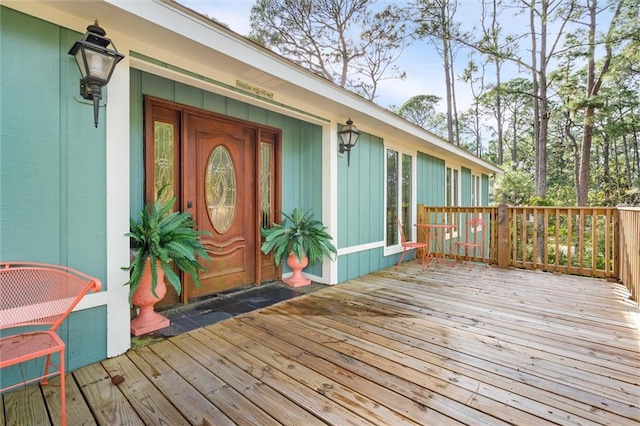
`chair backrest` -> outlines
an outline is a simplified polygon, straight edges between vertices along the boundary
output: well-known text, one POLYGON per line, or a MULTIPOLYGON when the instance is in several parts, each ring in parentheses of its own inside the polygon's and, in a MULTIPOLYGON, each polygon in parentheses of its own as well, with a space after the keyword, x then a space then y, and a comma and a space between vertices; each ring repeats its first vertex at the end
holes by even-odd
POLYGON ((469 219, 466 223, 466 241, 470 243, 477 243, 481 242, 484 235, 484 231, 486 228, 486 224, 485 220, 481 217, 476 217, 469 219), (470 240, 470 235, 473 237, 470 240))
POLYGON ((40 325, 51 325, 51 331, 56 330, 82 298, 90 290, 99 291, 101 287, 100 281, 90 276, 65 266, 28 262, 9 262, 0 264, 0 284, 2 288, 0 295, 0 329, 19 326, 40 325))

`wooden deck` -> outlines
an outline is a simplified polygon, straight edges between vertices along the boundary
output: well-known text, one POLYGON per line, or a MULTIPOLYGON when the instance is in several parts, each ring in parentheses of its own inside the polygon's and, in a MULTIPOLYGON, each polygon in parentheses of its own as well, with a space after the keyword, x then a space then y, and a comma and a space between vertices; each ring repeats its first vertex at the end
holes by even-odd
MULTIPOLYGON (((435 266, 422 273, 420 265, 412 261, 397 270, 392 268, 184 334, 81 369, 68 376, 68 425, 94 424, 109 425, 225 425, 229 424, 250 425, 447 425, 640 424, 640 335, 636 321, 640 319, 623 286, 600 280, 528 271, 435 266), (112 384, 111 377, 121 374, 126 380, 119 385, 112 384)), ((48 405, 55 420, 59 402, 55 384, 40 388, 36 385, 3 396, 0 424, 21 425, 49 424, 48 405)))

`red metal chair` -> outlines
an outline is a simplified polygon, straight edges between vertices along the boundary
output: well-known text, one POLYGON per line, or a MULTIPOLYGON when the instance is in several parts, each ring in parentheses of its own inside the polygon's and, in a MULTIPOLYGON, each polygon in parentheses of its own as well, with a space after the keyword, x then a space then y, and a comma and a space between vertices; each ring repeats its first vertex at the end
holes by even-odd
POLYGON ((3 337, 0 338, 0 369, 46 356, 44 374, 0 389, 3 392, 30 383, 42 380, 41 384, 47 384, 49 378, 60 374, 62 425, 66 425, 65 371, 64 365, 65 344, 55 331, 89 290, 100 291, 101 283, 97 279, 65 266, 28 262, 2 262, 0 266, 0 328, 3 337), (60 354, 57 366, 51 358, 56 353, 60 354))
POLYGON ((401 257, 397 265, 396 264, 396 269, 401 264, 404 259, 406 255, 407 250, 414 249, 422 251, 422 270, 424 271, 426 267, 427 242, 416 242, 406 241, 401 221, 398 218, 397 222, 400 236, 400 240, 403 250, 401 257))
MULTIPOLYGON (((460 249, 464 248, 465 257, 468 259, 470 249, 472 253, 471 257, 475 257, 478 249, 480 252, 480 257, 484 263, 484 252, 486 232, 486 222, 480 217, 475 217, 466 221, 464 238, 461 242, 462 235, 458 235, 459 241, 455 243, 457 250, 458 258, 460 255, 460 249)), ((484 267, 488 267, 487 262, 484 267)))

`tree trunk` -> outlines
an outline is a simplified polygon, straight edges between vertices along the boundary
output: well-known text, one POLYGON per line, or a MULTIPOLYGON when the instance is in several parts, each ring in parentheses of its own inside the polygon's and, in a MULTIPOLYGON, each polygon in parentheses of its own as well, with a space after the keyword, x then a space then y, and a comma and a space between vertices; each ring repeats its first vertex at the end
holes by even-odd
POLYGON ((479 106, 478 102, 476 100, 475 105, 475 116, 476 138, 476 155, 481 158, 482 154, 482 143, 480 129, 479 106))
POLYGON ((604 176, 603 176, 605 204, 609 206, 612 204, 611 195, 611 179, 609 167, 610 157, 610 143, 608 134, 603 134, 603 166, 604 176))
POLYGON ((619 2, 611 22, 605 43, 605 51, 606 51, 598 77, 595 74, 596 63, 595 59, 596 41, 597 4, 597 0, 587 0, 589 11, 589 19, 588 36, 589 44, 587 62, 586 105, 583 132, 582 152, 580 166, 580 180, 578 189, 577 200, 578 206, 586 206, 588 201, 588 194, 590 174, 590 158, 594 125, 595 107, 593 103, 600 89, 603 77, 607 74, 611 62, 612 54, 611 45, 612 33, 621 10, 622 1, 619 2))
POLYGON ((451 93, 452 107, 454 132, 455 144, 459 146, 460 144, 460 138, 459 119, 457 109, 456 97, 455 86, 455 72, 453 67, 454 59, 453 54, 453 50, 450 44, 449 45, 450 62, 449 60, 451 76, 450 80, 451 88, 451 93))
POLYGON ((517 115, 517 111, 516 109, 513 113, 513 138, 511 154, 512 170, 516 170, 517 168, 517 115))
POLYGON ((534 143, 534 150, 535 154, 534 158, 535 172, 534 176, 535 192, 538 196, 540 161, 539 145, 540 135, 540 107, 539 86, 537 66, 537 45, 535 19, 535 0, 533 0, 530 7, 530 32, 532 47, 531 51, 532 59, 532 68, 533 106, 533 121, 534 143))
POLYGON ((632 173, 630 160, 629 149, 627 139, 627 132, 626 125, 622 111, 620 111, 621 121, 622 136, 623 150, 625 162, 625 168, 627 180, 627 186, 626 184, 627 189, 631 189, 633 185, 632 178, 632 173))
MULTIPOLYGON (((496 103, 497 135, 498 155, 498 166, 502 165, 504 161, 504 151, 503 130, 501 98, 500 89, 501 91, 501 67, 498 59, 496 57, 496 86, 497 90, 496 103)), ((515 144, 514 146, 514 152, 515 150, 515 144)))
POLYGON ((453 111, 451 77, 451 69, 449 48, 450 50, 449 41, 443 38, 443 62, 445 74, 446 93, 447 101, 447 134, 449 142, 455 144, 454 134, 453 127, 453 111))

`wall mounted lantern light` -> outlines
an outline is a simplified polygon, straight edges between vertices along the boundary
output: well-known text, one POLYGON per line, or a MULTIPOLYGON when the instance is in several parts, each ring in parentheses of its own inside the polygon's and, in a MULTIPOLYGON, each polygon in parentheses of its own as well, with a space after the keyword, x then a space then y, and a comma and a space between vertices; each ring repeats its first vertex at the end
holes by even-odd
POLYGON ((102 97, 102 87, 108 83, 115 68, 117 63, 125 57, 117 51, 110 39, 105 38, 106 33, 98 24, 97 19, 94 24, 88 26, 87 30, 82 39, 76 42, 70 50, 69 54, 75 57, 77 63, 81 73, 80 88, 80 94, 84 99, 93 100, 94 120, 95 127, 98 128, 99 103, 102 97), (107 48, 111 43, 113 50, 107 48))
POLYGON ((339 152, 342 153, 347 152, 348 166, 350 165, 350 153, 351 149, 355 146, 359 138, 360 132, 354 124, 353 126, 353 121, 349 118, 346 123, 338 133, 340 136, 342 141, 340 143, 339 148, 339 152))

